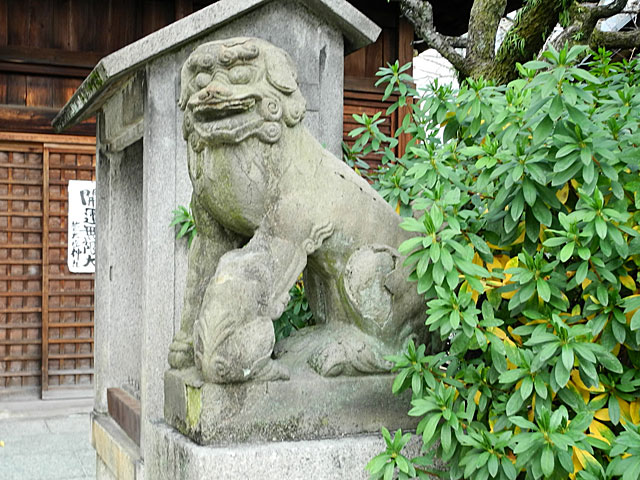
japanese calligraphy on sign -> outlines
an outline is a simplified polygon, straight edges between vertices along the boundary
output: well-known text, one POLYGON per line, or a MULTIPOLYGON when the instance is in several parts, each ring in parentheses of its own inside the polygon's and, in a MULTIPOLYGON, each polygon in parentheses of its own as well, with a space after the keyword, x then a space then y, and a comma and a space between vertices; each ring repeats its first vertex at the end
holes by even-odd
POLYGON ((68 269, 74 273, 95 273, 95 235, 96 229, 95 214, 96 186, 95 181, 70 180, 68 187, 69 198, 68 203, 68 269))

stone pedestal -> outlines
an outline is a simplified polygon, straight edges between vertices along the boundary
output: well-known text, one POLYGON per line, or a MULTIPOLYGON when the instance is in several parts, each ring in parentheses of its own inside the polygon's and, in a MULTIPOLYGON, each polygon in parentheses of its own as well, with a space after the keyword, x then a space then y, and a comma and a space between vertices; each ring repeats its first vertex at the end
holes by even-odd
POLYGON ((417 426, 417 419, 406 415, 410 405, 410 395, 397 396, 391 395, 392 375, 326 378, 310 372, 308 367, 292 374, 289 381, 255 382, 223 385, 204 383, 195 368, 184 370, 171 370, 165 373, 165 418, 167 422, 202 445, 225 445, 244 442, 267 442, 332 438, 363 434, 378 434, 382 425, 410 430, 417 426))
MULTIPOLYGON (((365 480, 370 477, 364 469, 369 460, 385 449, 384 441, 378 436, 369 435, 308 441, 268 443, 256 443, 219 447, 197 445, 164 423, 157 423, 152 426, 153 433, 149 447, 151 454, 145 465, 146 477, 156 480, 190 480, 205 479, 228 480, 365 480)), ((416 456, 422 442, 419 436, 413 438, 407 448, 407 455, 416 456)))

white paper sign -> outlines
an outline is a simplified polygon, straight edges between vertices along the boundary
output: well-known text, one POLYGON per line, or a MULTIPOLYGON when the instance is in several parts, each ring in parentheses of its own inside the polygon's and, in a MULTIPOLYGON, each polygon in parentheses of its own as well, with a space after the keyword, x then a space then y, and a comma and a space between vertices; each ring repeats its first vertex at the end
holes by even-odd
POLYGON ((95 236, 96 228, 95 215, 96 185, 94 181, 70 180, 68 186, 68 267, 71 272, 78 273, 95 273, 95 236))

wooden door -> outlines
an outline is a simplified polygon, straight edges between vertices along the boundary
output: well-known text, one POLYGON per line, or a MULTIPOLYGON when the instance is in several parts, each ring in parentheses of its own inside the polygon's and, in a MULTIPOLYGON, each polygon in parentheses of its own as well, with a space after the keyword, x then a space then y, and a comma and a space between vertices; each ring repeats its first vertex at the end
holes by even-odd
POLYGON ((93 372, 93 299, 94 275, 71 273, 67 267, 67 188, 68 180, 95 180, 95 148, 93 138, 44 135, 0 134, 0 398, 13 393, 25 393, 39 390, 43 398, 55 398, 91 395, 93 372))

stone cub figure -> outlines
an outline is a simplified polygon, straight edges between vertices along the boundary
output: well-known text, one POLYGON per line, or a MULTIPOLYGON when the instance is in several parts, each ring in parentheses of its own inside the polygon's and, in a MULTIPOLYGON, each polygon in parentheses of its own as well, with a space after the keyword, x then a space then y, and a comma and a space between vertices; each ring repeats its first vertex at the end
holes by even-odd
POLYGON ((387 372, 391 365, 383 357, 400 352, 409 340, 423 334, 424 302, 406 280, 408 272, 402 266, 403 259, 395 249, 408 235, 399 228, 401 218, 361 177, 322 147, 302 124, 306 102, 300 93, 295 66, 286 52, 257 38, 238 38, 201 44, 190 56, 182 68, 180 106, 184 111, 183 132, 188 144, 188 168, 193 187, 192 207, 198 232, 189 254, 189 267, 181 328, 170 347, 169 362, 173 368, 186 368, 195 364, 207 382, 224 383, 288 378, 289 370, 284 364, 284 354, 297 355, 296 366, 306 361, 316 372, 326 376, 387 372), (317 326, 305 328, 276 346, 272 321, 281 315, 288 301, 288 291, 303 270, 306 292, 317 326))

